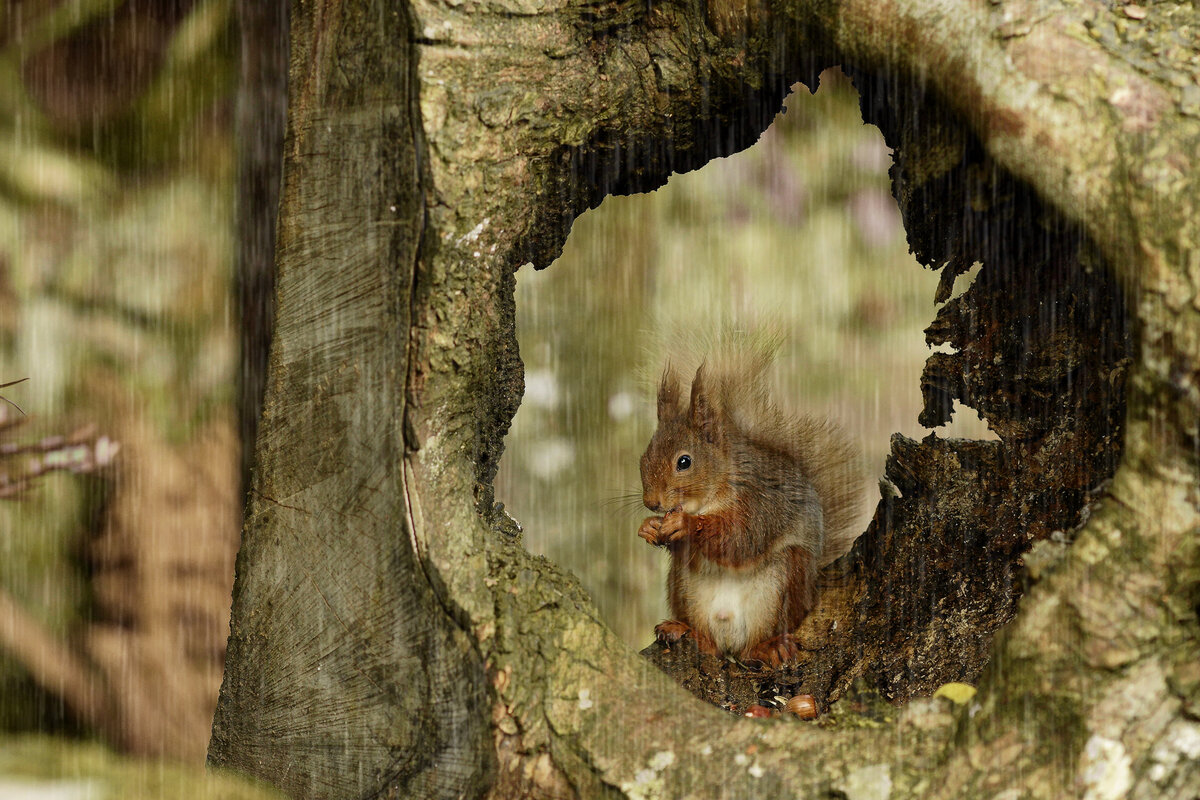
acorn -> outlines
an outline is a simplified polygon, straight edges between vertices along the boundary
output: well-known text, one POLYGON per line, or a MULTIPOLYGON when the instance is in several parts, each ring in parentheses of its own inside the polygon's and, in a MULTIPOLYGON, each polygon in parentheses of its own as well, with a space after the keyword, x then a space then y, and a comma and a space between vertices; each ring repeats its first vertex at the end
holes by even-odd
POLYGON ((749 717, 768 717, 772 716, 774 712, 770 709, 757 703, 748 707, 744 713, 744 716, 749 717))
POLYGON ((815 699, 812 695, 806 694, 795 695, 785 703, 784 710, 796 715, 802 719, 812 719, 818 716, 818 707, 815 699))

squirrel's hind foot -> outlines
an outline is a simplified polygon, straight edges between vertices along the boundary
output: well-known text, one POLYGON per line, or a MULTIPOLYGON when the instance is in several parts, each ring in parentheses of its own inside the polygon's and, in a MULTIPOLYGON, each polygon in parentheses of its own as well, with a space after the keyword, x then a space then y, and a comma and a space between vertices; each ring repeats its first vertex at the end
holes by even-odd
POLYGON ((677 642, 685 636, 691 636, 696 642, 700 652, 711 655, 718 655, 718 650, 715 643, 710 636, 681 621, 675 620, 665 620, 654 627, 657 641, 667 647, 677 642))
POLYGON ((665 645, 673 644, 686 635, 691 632, 691 627, 685 623, 675 620, 666 620, 656 625, 655 629, 656 639, 661 643, 665 645))
POLYGON ((752 663, 759 663, 773 669, 778 669, 788 664, 794 663, 799 660, 800 650, 799 646, 795 639, 789 632, 762 641, 746 649, 741 653, 740 658, 743 662, 752 663))

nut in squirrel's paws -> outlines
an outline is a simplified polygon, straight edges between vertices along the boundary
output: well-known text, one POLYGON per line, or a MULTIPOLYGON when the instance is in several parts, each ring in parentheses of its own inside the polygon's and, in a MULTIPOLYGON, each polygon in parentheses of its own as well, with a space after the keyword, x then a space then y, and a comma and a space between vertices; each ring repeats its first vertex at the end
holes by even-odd
POLYGON ((742 652, 740 657, 742 661, 758 663, 770 668, 776 669, 799 660, 800 650, 795 638, 790 634, 783 634, 760 642, 742 652))

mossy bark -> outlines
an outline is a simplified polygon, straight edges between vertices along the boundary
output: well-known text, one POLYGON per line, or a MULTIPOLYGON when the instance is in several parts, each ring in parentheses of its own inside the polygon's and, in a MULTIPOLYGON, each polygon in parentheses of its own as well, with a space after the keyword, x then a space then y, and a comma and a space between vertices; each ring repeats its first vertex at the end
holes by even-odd
POLYGON ((277 263, 276 333, 234 604, 233 631, 209 760, 254 773, 296 796, 730 796, 964 797, 1010 790, 1027 797, 1193 797, 1200 782, 1198 601, 1200 597, 1200 238, 1195 67, 1177 32, 1200 25, 1192 8, 1160 3, 1142 21, 1100 3, 791 2, 543 3, 509 0, 498 5, 313 2, 293 5, 291 94, 277 263), (522 383, 513 330, 513 271, 526 259, 544 267, 558 251, 574 216, 610 193, 640 191, 752 142, 777 110, 787 85, 843 63, 863 93, 863 111, 896 149, 895 187, 916 253, 952 278, 976 259, 985 263, 975 287, 946 306, 928 335, 958 348, 926 369, 926 421, 943 421, 954 398, 977 406, 1002 436, 999 444, 898 440, 889 469, 894 485, 868 534, 830 580, 825 609, 805 633, 814 649, 804 676, 831 701, 861 675, 898 700, 926 694, 942 680, 980 675, 978 698, 967 711, 918 697, 880 723, 818 726, 734 719, 692 697, 613 637, 573 579, 522 549, 513 524, 492 504, 491 482, 522 383), (1032 583, 1012 624, 990 637, 1015 611, 1022 575, 1032 583))

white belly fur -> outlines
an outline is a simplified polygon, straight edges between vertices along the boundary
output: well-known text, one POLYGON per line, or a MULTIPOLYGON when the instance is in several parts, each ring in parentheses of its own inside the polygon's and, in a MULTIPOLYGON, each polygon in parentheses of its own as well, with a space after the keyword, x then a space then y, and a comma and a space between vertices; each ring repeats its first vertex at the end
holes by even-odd
POLYGON ((781 590, 786 578, 783 560, 771 559, 753 568, 738 570, 721 567, 701 557, 702 565, 694 572, 689 571, 684 578, 687 596, 691 598, 689 611, 692 619, 706 623, 717 646, 723 652, 737 654, 750 643, 755 643, 774 634, 779 616, 781 590))

